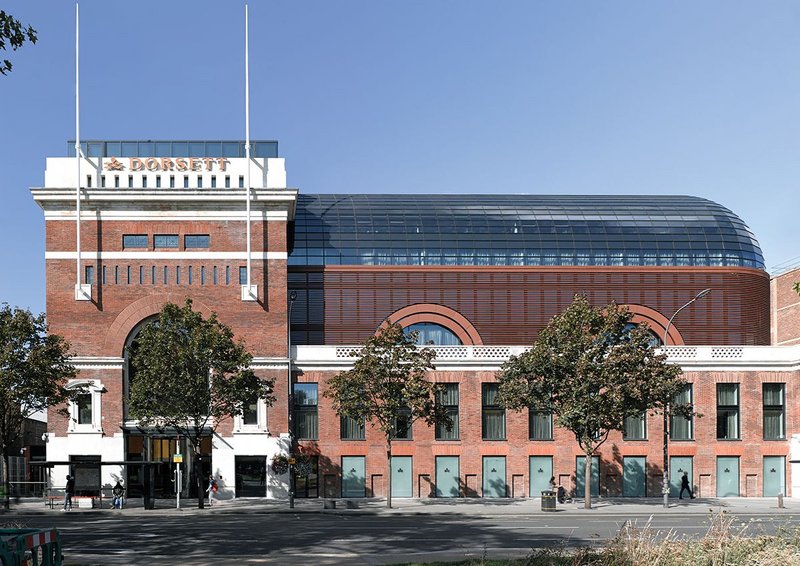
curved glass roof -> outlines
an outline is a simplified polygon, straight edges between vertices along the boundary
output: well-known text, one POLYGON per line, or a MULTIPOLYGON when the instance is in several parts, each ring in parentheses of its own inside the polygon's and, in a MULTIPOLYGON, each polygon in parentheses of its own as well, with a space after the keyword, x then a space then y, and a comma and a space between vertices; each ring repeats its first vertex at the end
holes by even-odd
POLYGON ((297 203, 289 265, 429 265, 500 266, 737 266, 764 269, 764 259, 757 240, 741 219, 725 207, 700 197, 682 196, 473 195, 300 194, 297 203))

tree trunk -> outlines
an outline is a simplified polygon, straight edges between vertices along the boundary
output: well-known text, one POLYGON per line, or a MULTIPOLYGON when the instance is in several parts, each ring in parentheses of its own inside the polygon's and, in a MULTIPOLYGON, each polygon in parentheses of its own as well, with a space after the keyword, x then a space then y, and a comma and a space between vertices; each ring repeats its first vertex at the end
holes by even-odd
POLYGON ((387 507, 392 509, 392 455, 391 440, 387 438, 387 507))
POLYGON ((3 506, 4 509, 9 510, 10 508, 10 488, 9 475, 8 456, 4 449, 2 455, 2 465, 3 485, 4 489, 3 506))
POLYGON ((198 449, 194 449, 193 466, 194 467, 196 480, 198 497, 198 509, 204 509, 204 494, 205 492, 203 484, 202 469, 202 464, 200 460, 200 454, 198 449))
POLYGON ((585 452, 585 472, 584 470, 585 478, 584 495, 585 499, 584 506, 585 509, 591 509, 591 474, 592 452, 590 449, 585 452))

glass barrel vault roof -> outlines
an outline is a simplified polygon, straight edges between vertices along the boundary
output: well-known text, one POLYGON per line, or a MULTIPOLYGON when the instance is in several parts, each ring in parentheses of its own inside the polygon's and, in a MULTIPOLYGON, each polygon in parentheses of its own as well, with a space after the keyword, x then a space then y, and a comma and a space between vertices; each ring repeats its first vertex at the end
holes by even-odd
POLYGON ((734 266, 764 269, 764 259, 757 240, 741 219, 725 207, 705 199, 689 196, 473 195, 302 194, 298 196, 290 265, 432 265, 497 266, 734 266))

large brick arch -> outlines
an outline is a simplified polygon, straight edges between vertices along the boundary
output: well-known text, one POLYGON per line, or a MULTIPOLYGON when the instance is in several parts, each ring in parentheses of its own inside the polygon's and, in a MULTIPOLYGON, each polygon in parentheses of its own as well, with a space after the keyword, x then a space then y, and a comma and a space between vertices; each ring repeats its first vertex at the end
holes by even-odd
POLYGON ((468 319, 453 309, 437 304, 418 303, 401 308, 387 317, 387 322, 400 324, 404 328, 416 323, 425 322, 438 324, 452 331, 461 341, 465 345, 483 345, 483 342, 477 330, 468 319))
MULTIPOLYGON (((106 335, 104 346, 104 351, 115 356, 123 356, 127 338, 131 332, 141 321, 158 313, 166 303, 172 302, 182 306, 185 301, 186 297, 170 293, 163 293, 144 297, 130 304, 120 312, 111 325, 106 335)), ((212 311, 207 305, 193 298, 193 308, 202 313, 204 317, 210 316, 212 311)))
MULTIPOLYGON (((626 304, 624 305, 632 314, 631 322, 638 324, 646 323, 655 334, 662 340, 668 323, 669 319, 654 309, 642 305, 632 304, 626 304)), ((670 326, 666 345, 685 345, 685 341, 673 322, 670 326)))

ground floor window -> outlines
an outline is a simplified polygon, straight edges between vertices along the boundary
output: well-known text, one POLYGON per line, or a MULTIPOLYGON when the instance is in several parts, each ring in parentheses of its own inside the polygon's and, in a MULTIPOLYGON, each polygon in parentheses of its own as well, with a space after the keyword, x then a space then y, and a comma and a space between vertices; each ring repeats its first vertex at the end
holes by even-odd
POLYGON ((267 455, 262 455, 258 456, 235 456, 235 488, 237 497, 265 497, 266 493, 266 476, 267 470, 266 465, 267 455))

